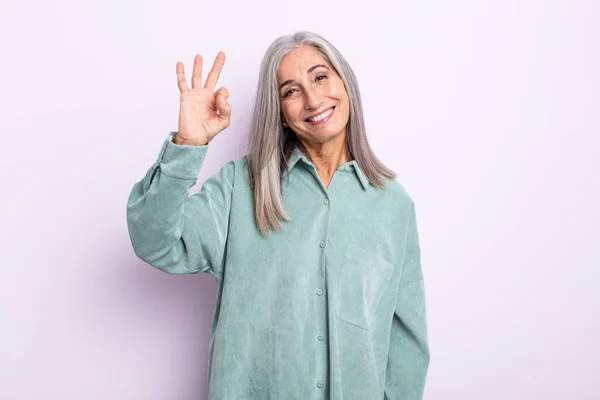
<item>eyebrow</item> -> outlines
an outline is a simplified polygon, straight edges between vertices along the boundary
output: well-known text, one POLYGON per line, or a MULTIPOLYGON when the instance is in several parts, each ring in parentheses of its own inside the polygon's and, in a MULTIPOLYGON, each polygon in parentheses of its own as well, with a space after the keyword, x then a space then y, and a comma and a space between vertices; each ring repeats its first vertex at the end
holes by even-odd
MULTIPOLYGON (((320 64, 310 67, 307 71, 307 74, 309 74, 314 70, 319 67, 323 67, 327 69, 329 69, 326 65, 320 64)), ((289 79, 291 80, 286 80, 286 81, 279 85, 279 90, 286 85, 293 82, 293 80, 289 79)))

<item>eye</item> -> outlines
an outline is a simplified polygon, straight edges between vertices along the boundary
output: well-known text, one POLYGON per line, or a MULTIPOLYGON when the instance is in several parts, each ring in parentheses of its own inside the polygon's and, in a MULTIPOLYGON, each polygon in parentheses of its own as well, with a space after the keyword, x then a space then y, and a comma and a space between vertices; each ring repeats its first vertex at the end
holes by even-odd
MULTIPOLYGON (((324 79, 328 79, 328 77, 326 74, 322 74, 315 77, 315 81, 321 81, 324 79)), ((293 92, 297 90, 298 89, 290 89, 284 93, 283 97, 286 98, 290 95, 294 93, 293 92)))
POLYGON ((293 91, 297 89, 291 89, 289 90, 284 93, 284 97, 288 97, 292 92, 293 91))

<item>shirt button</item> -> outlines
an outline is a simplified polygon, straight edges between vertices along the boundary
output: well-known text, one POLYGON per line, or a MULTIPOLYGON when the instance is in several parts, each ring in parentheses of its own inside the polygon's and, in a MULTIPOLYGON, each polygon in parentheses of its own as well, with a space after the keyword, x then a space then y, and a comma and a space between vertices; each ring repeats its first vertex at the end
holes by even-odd
POLYGON ((321 382, 317 382, 316 386, 319 388, 322 388, 323 387, 323 383, 321 382))
POLYGON ((322 295, 323 294, 323 290, 320 288, 319 289, 318 288, 316 292, 318 295, 322 295))
POLYGON ((347 164, 344 168, 345 171, 349 171, 350 170, 350 166, 348 165, 347 164))
POLYGON ((319 245, 321 248, 324 248, 326 244, 324 241, 321 241, 319 245))
POLYGON ((317 336, 317 338, 320 342, 321 341, 324 339, 324 335, 321 334, 317 336))
POLYGON ((326 205, 330 204, 329 203, 329 200, 327 199, 326 199, 322 202, 326 205))

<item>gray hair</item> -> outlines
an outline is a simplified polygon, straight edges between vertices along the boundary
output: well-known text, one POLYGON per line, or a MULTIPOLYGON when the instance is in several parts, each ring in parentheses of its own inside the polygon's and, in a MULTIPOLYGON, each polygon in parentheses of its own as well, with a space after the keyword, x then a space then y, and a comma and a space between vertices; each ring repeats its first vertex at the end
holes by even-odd
POLYGON ((261 64, 256 99, 248 139, 246 162, 249 172, 251 185, 255 201, 255 216, 258 229, 264 237, 270 229, 281 231, 280 221, 291 221, 283 208, 281 185, 283 173, 288 167, 287 162, 294 147, 305 149, 290 127, 283 127, 281 120, 280 100, 277 82, 277 71, 282 58, 296 48, 306 45, 315 47, 325 60, 331 64, 341 78, 349 97, 350 106, 346 140, 348 152, 357 162, 371 184, 378 188, 385 188, 384 179, 396 179, 396 174, 388 168, 375 156, 367 140, 361 99, 357 80, 349 64, 334 46, 318 34, 306 31, 302 31, 291 35, 282 36, 275 40, 266 51, 261 64))

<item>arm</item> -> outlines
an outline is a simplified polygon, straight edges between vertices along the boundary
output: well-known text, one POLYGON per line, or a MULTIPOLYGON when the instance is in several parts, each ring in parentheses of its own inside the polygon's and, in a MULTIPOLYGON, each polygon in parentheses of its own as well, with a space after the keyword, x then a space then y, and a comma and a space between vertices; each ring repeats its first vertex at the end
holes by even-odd
POLYGON ((385 394, 385 399, 392 400, 418 400, 422 399, 430 357, 429 353, 424 285, 420 259, 420 251, 414 203, 412 203, 407 233, 405 254, 397 299, 396 307, 392 323, 386 375, 385 394))
POLYGON ((230 160, 214 175, 206 180, 199 192, 188 196, 189 190, 196 182, 198 174, 206 156, 209 145, 198 146, 178 145, 172 142, 176 132, 171 132, 164 143, 157 160, 147 172, 143 179, 134 184, 127 202, 127 221, 130 238, 135 254, 141 259, 154 267, 171 274, 183 274, 203 272, 212 273, 218 280, 221 270, 228 230, 234 174, 234 163, 230 160))

